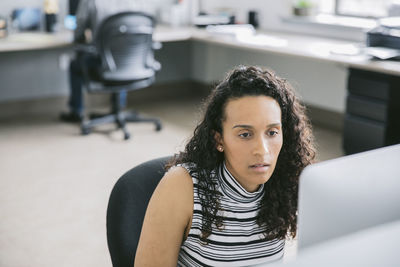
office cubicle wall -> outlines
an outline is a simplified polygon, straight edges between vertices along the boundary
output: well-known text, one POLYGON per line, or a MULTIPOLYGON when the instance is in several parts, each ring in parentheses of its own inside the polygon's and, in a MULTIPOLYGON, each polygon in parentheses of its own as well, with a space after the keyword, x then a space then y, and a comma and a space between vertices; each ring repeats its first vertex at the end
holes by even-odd
POLYGON ((24 51, 0 53, 0 102, 12 100, 18 100, 33 99, 61 95, 66 95, 68 92, 68 79, 66 70, 60 69, 60 56, 69 51, 66 49, 49 49, 47 50, 24 51))
POLYGON ((341 113, 345 113, 346 87, 348 71, 346 67, 326 62, 298 57, 262 52, 251 51, 244 49, 232 48, 211 44, 196 42, 192 46, 191 72, 191 76, 193 80, 209 83, 222 79, 228 70, 239 64, 258 65, 268 67, 274 70, 280 76, 288 79, 291 83, 298 91, 302 100, 307 104, 330 111, 341 113))

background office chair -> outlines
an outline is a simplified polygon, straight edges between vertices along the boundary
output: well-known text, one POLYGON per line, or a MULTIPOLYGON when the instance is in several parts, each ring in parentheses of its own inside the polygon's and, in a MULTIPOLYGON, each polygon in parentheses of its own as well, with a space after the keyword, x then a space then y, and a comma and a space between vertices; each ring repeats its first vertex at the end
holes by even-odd
POLYGON ((165 173, 164 164, 172 157, 163 157, 143 163, 133 168, 122 176, 115 185, 110 196, 107 211, 107 234, 108 246, 112 261, 114 267, 132 267, 134 263, 136 251, 140 235, 146 209, 151 196, 154 190, 165 173))
POLYGON ((103 116, 93 116, 88 120, 83 121, 81 125, 82 134, 89 134, 92 128, 98 125, 108 123, 116 123, 118 127, 123 130, 125 139, 129 139, 130 135, 125 126, 126 122, 154 122, 157 131, 161 130, 162 126, 160 121, 155 118, 144 118, 135 112, 123 112, 119 100, 121 92, 127 90, 136 90, 148 87, 154 82, 156 71, 160 70, 161 66, 159 62, 154 59, 154 50, 160 48, 162 44, 151 41, 155 25, 154 19, 150 16, 141 12, 123 12, 111 16, 107 18, 100 24, 95 41, 95 47, 85 47, 83 52, 98 55, 102 63, 94 76, 82 61, 83 76, 86 89, 90 92, 112 93, 112 105, 111 112, 103 116))

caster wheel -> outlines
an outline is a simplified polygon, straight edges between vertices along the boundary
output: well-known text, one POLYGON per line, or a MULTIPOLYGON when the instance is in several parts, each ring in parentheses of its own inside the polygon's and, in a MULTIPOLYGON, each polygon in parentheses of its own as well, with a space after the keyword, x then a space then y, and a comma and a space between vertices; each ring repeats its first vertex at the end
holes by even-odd
POLYGON ((156 129, 154 130, 159 131, 163 128, 162 127, 161 123, 157 122, 159 123, 156 123, 156 129))
POLYGON ((82 135, 86 135, 90 134, 90 129, 88 128, 82 127, 81 130, 82 135))
POLYGON ((130 134, 129 133, 125 133, 124 136, 124 140, 126 140, 130 139, 130 134))

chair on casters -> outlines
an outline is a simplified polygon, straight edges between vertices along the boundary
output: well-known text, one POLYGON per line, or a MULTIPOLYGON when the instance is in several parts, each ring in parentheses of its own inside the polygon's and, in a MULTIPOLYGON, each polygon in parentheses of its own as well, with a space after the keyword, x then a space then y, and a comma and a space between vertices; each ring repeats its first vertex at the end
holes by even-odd
POLYGON ((123 12, 111 16, 105 19, 100 25, 94 42, 95 46, 82 46, 77 48, 78 53, 96 55, 100 57, 101 63, 95 75, 89 71, 83 60, 80 61, 83 72, 84 83, 86 90, 90 93, 107 93, 112 94, 111 101, 111 109, 110 113, 103 115, 90 116, 90 119, 84 120, 81 125, 82 134, 86 135, 90 133, 93 128, 101 124, 116 123, 118 128, 122 129, 124 133, 124 139, 129 139, 130 135, 125 126, 126 122, 151 122, 155 124, 157 131, 161 130, 162 126, 160 120, 156 118, 145 118, 134 112, 123 112, 119 100, 121 94, 125 91, 136 90, 148 87, 155 81, 155 72, 161 69, 160 63, 154 59, 154 50, 161 48, 161 44, 151 40, 155 25, 155 21, 150 15, 140 12, 123 12))
POLYGON ((110 195, 107 211, 107 236, 108 246, 112 261, 113 267, 132 267, 134 263, 136 251, 147 206, 152 194, 165 172, 164 166, 171 157, 164 157, 145 162, 133 168, 124 174, 116 183, 110 195))

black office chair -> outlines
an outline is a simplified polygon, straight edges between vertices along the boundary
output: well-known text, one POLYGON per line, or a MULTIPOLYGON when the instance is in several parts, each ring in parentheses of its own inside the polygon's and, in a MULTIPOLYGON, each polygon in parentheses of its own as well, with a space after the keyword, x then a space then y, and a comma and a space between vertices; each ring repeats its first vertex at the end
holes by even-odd
POLYGON ((107 234, 108 246, 112 261, 113 267, 132 267, 134 263, 136 251, 140 235, 146 209, 149 201, 152 194, 165 172, 164 167, 166 163, 172 157, 163 157, 143 163, 133 168, 126 173, 118 180, 113 189, 110 196, 107 211, 107 234))
POLYGON ((91 116, 89 120, 84 120, 81 125, 82 134, 89 134, 94 127, 101 124, 114 123, 123 130, 125 139, 129 139, 130 135, 125 126, 126 122, 151 122, 155 124, 157 131, 161 130, 162 126, 160 120, 155 118, 145 118, 134 112, 123 112, 119 102, 119 97, 122 91, 136 90, 148 87, 154 82, 156 71, 160 70, 161 66, 159 62, 154 59, 154 50, 161 47, 160 43, 153 42, 152 36, 155 25, 155 21, 150 15, 140 12, 123 12, 111 16, 105 19, 99 26, 93 47, 87 47, 83 48, 83 53, 95 54, 100 57, 101 63, 95 75, 82 63, 84 82, 87 91, 91 93, 108 93, 112 94, 112 107, 110 113, 103 116, 96 115, 91 116))

